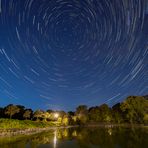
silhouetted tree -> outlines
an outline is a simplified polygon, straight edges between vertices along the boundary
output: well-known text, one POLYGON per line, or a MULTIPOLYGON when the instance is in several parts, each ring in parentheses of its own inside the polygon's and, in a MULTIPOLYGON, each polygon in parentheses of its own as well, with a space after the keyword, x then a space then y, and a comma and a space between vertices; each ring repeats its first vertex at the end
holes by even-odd
POLYGON ((47 112, 50 113, 55 112, 53 110, 49 109, 48 108, 47 112))
POLYGON ((3 118, 4 116, 4 109, 0 107, 0 118, 3 118))
POLYGON ((77 107, 76 110, 76 115, 83 114, 87 114, 88 113, 87 106, 85 105, 81 105, 77 107))
POLYGON ((113 122, 118 123, 124 122, 123 121, 123 119, 124 115, 121 109, 121 105, 122 104, 118 103, 113 106, 112 107, 112 112, 113 122))
POLYGON ((14 114, 19 113, 20 109, 18 106, 11 104, 6 107, 5 108, 5 114, 9 116, 10 118, 11 119, 13 115, 16 115, 14 114))
POLYGON ((7 106, 4 108, 0 108, 0 118, 10 118, 22 120, 23 119, 34 119, 48 121, 52 120, 53 121, 57 121, 62 124, 64 125, 79 124, 85 124, 88 122, 100 123, 102 122, 106 123, 110 122, 117 123, 123 123, 127 122, 132 123, 141 123, 148 124, 148 95, 147 95, 143 97, 141 96, 129 96, 126 100, 121 103, 119 103, 115 104, 111 109, 107 104, 103 104, 99 106, 89 108, 89 110, 88 110, 86 105, 81 105, 77 107, 75 112, 71 111, 67 113, 63 111, 54 111, 49 109, 46 111, 41 110, 37 110, 33 113, 32 109, 25 109, 25 107, 21 105, 15 105, 11 104, 7 106))
POLYGON ((71 111, 70 112, 69 110, 68 115, 73 116, 74 116, 75 113, 71 111))
POLYGON ((56 111, 56 114, 57 112, 62 119, 66 114, 65 111, 56 111))
POLYGON ((33 111, 31 109, 27 109, 24 111, 23 118, 25 118, 27 121, 27 119, 31 119, 32 115, 33 115, 33 111))
POLYGON ((87 106, 85 105, 81 105, 76 108, 76 113, 75 113, 80 122, 80 124, 85 124, 88 120, 88 113, 87 106))
POLYGON ((94 107, 89 108, 89 120, 95 122, 100 122, 101 120, 101 114, 100 110, 98 106, 94 107))
POLYGON ((25 107, 22 105, 15 105, 19 108, 19 112, 14 115, 13 118, 21 120, 25 119, 23 117, 23 115, 25 111, 25 107))
POLYGON ((111 122, 112 119, 111 110, 108 106, 107 104, 101 104, 103 105, 99 106, 99 109, 101 113, 101 121, 104 122, 111 122))

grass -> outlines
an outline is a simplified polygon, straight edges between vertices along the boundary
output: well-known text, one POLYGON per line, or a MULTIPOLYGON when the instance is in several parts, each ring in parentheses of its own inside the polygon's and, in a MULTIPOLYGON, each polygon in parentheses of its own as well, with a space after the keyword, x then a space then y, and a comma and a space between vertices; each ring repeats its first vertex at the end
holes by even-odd
POLYGON ((44 128, 54 126, 58 126, 59 124, 58 122, 54 122, 50 121, 49 122, 41 121, 36 121, 24 120, 8 119, 0 119, 0 129, 19 129, 34 128, 44 128))

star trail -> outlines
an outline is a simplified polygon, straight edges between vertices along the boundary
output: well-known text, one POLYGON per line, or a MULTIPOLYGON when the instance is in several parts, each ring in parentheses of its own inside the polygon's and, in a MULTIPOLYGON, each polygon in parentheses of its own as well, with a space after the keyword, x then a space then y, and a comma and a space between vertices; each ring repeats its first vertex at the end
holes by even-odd
POLYGON ((89 106, 95 106, 104 103, 111 105, 121 101, 129 95, 146 95, 148 91, 148 0, 0 0, 0 107, 11 103, 18 104, 22 104, 28 107, 45 109, 49 108, 54 109, 74 110, 74 108, 80 104, 85 104, 89 106))

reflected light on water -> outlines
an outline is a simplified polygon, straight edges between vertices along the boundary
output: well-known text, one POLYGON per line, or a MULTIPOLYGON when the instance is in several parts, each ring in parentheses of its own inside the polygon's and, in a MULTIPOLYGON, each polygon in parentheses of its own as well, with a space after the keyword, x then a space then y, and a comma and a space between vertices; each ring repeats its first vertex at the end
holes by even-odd
POLYGON ((109 129, 108 131, 109 135, 112 135, 112 129, 109 129))
POLYGON ((75 129, 72 134, 72 136, 77 137, 77 131, 75 129))
POLYGON ((54 133, 53 146, 55 148, 56 148, 57 142, 57 131, 54 132, 54 133))

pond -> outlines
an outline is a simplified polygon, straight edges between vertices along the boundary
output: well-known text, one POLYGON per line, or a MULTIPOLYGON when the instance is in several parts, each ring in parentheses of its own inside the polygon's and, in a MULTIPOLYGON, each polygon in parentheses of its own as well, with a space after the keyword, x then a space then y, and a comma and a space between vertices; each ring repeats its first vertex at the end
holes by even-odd
POLYGON ((15 137, 13 136, 9 138, 0 138, 0 148, 148 148, 148 129, 147 127, 143 128, 137 128, 139 127, 134 128, 120 127, 113 128, 97 127, 78 127, 76 128, 70 128, 56 129, 32 135, 26 136, 21 136, 15 137))

